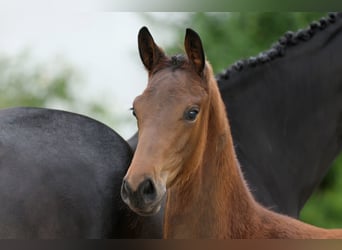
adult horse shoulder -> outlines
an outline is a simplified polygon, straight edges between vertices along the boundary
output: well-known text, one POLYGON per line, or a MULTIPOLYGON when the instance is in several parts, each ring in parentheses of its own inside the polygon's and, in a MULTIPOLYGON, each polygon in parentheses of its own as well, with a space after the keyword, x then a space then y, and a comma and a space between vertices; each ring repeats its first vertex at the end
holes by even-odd
POLYGON ((127 143, 116 133, 111 129, 103 124, 87 117, 67 112, 48 109, 30 108, 11 108, 0 110, 0 198, 1 202, 0 213, 0 238, 102 238, 125 237, 142 237, 145 233, 156 237, 160 236, 159 227, 154 226, 153 218, 141 218, 127 209, 120 197, 120 188, 122 179, 131 160, 132 153, 127 143), (147 223, 150 227, 142 227, 140 223, 147 223))
MULTIPOLYGON (((339 61, 342 56, 342 19, 341 14, 330 14, 329 16, 311 24, 309 28, 295 32, 287 32, 270 50, 263 52, 258 56, 237 62, 223 73, 216 77, 223 100, 230 117, 229 121, 238 159, 242 164, 242 170, 256 199, 264 205, 275 211, 294 217, 298 217, 300 211, 309 197, 321 181, 334 159, 341 150, 342 146, 342 74, 342 65, 339 61)), ((128 142, 132 149, 136 148, 138 138, 136 133, 128 142)))
POLYGON ((307 238, 342 238, 342 230, 330 230, 319 228, 271 211, 256 202, 250 192, 241 171, 235 152, 225 108, 210 65, 205 59, 201 40, 196 32, 187 28, 184 45, 187 57, 167 57, 155 43, 147 28, 143 27, 138 35, 140 57, 148 72, 148 84, 142 94, 135 99, 133 107, 139 125, 139 141, 130 166, 122 184, 121 196, 131 209, 141 215, 149 215, 157 213, 167 192, 167 200, 165 209, 163 234, 165 238, 307 238))

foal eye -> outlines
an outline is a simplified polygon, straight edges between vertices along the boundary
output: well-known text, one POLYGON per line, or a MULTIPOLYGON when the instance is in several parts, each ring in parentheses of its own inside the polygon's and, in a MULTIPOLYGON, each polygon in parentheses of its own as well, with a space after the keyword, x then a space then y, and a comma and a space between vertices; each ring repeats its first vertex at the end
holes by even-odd
POLYGON ((133 107, 130 109, 132 112, 133 116, 137 117, 136 116, 135 109, 133 107))
POLYGON ((185 120, 190 121, 195 121, 199 112, 199 109, 197 107, 195 108, 196 107, 192 108, 186 111, 184 115, 185 120))

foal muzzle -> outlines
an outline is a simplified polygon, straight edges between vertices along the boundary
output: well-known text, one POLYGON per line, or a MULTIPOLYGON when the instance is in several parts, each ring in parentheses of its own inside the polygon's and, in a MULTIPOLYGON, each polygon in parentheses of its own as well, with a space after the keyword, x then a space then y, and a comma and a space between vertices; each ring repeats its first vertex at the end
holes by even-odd
POLYGON ((153 215, 157 213, 160 209, 162 200, 164 196, 165 192, 159 192, 154 182, 149 178, 147 178, 139 184, 137 189, 134 191, 129 183, 126 179, 123 180, 121 188, 121 196, 124 202, 135 212, 140 215, 144 216, 153 215))

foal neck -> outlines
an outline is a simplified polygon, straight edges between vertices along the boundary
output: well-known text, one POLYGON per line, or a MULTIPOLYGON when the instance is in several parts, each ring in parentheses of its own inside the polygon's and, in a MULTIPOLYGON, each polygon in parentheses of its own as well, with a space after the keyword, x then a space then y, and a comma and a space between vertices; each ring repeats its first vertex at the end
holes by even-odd
MULTIPOLYGON (((250 212, 254 200, 250 194, 242 176, 234 149, 230 130, 223 102, 220 96, 218 88, 213 75, 209 74, 209 87, 208 91, 210 96, 207 124, 207 129, 206 144, 202 158, 196 170, 188 180, 174 186, 169 189, 165 215, 164 228, 164 238, 219 238, 244 237, 235 233, 239 234, 239 229, 234 229, 235 225, 242 224, 252 213, 250 212)), ((190 161, 189 164, 196 161, 190 161)))

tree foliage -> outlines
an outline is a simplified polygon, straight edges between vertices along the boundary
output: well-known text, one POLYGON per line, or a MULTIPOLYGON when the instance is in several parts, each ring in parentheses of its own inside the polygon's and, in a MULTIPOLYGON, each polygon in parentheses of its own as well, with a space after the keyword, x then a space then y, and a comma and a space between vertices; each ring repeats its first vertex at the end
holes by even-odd
POLYGON ((63 57, 54 57, 41 62, 34 59, 29 51, 23 51, 17 55, 11 56, 0 53, 0 108, 17 107, 17 106, 36 107, 54 108, 84 114, 104 122, 112 126, 117 126, 127 121, 127 117, 107 108, 105 103, 100 100, 89 99, 83 98, 82 93, 82 74, 77 70, 63 57))
POLYGON ((32 62, 30 55, 27 51, 13 57, 2 55, 0 57, 0 107, 3 108, 14 106, 30 106, 41 107, 48 106, 50 101, 62 102, 66 104, 74 101, 74 98, 68 90, 68 85, 75 73, 72 68, 68 65, 56 62, 44 63, 41 64, 32 62))

